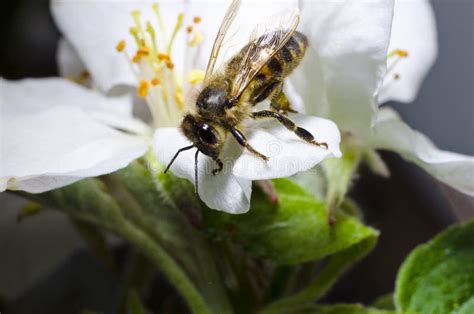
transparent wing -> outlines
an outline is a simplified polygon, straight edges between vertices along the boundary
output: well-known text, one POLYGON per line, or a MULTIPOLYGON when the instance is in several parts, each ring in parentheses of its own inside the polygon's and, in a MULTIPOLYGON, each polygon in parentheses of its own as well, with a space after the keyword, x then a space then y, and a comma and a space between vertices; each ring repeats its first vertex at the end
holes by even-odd
POLYGON ((243 56, 240 62, 240 69, 233 84, 231 94, 232 97, 238 97, 261 69, 286 43, 291 37, 296 30, 299 22, 299 12, 296 10, 289 14, 280 14, 270 19, 269 22, 257 25, 252 33, 248 44, 243 49, 243 56))
POLYGON ((213 45, 212 52, 211 52, 207 67, 204 81, 206 82, 212 75, 214 73, 215 69, 216 62, 218 58, 227 33, 235 18, 237 14, 241 4, 241 0, 233 0, 226 12, 222 22, 213 45))

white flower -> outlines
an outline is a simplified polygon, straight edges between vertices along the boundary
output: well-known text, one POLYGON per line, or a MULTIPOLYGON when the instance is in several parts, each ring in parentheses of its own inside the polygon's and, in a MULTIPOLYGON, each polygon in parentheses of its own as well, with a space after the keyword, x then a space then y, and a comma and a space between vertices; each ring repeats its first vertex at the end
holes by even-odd
MULTIPOLYGON (((2 123, 3 140, 0 179, 0 189, 18 189, 30 192, 42 192, 69 184, 85 177, 101 175, 120 169, 146 152, 151 141, 152 129, 157 128, 154 147, 164 162, 167 154, 173 154, 185 138, 174 128, 164 128, 178 125, 187 105, 186 99, 193 84, 199 81, 201 74, 190 66, 194 64, 205 66, 204 59, 195 59, 196 54, 200 49, 203 56, 209 55, 211 44, 228 2, 208 3, 173 1, 162 2, 159 7, 151 2, 65 1, 51 1, 52 13, 66 40, 60 42, 58 60, 62 75, 79 78, 87 68, 92 79, 89 83, 91 90, 63 79, 26 80, 17 82, 2 81, 2 118, 8 123, 2 123), (137 86, 138 94, 145 99, 152 117, 152 125, 148 126, 133 116, 130 98, 126 96, 111 97, 124 94, 128 86, 137 86), (176 24, 175 29, 165 35, 162 28, 168 28, 176 24), (136 46, 132 40, 121 41, 128 38, 130 31, 135 38, 136 46), (187 18, 182 18, 181 11, 186 13, 187 18), (208 33, 203 44, 198 45, 208 33), (186 28, 186 32, 174 32, 186 28), (165 139, 159 135, 169 135, 165 139)), ((309 169, 326 157, 341 155, 338 147, 340 135, 336 125, 328 120, 295 115, 294 120, 314 133, 316 140, 325 142, 330 146, 328 150, 304 143, 294 135, 275 123, 263 123, 261 127, 246 130, 249 141, 262 152, 272 157, 277 149, 279 153, 266 164, 245 152, 241 154, 240 148, 230 143, 224 157, 235 162, 233 173, 227 171, 210 178, 200 166, 202 184, 199 191, 203 199, 210 207, 234 213, 248 211, 251 189, 251 179, 287 176, 299 171, 309 169)), ((186 174, 177 170, 188 158, 184 153, 173 168, 181 176, 194 179, 192 164, 186 164, 186 174)), ((241 15, 253 22, 251 11, 243 9, 241 15)), ((202 155, 201 163, 204 167, 210 160, 202 155)), ((257 4, 264 8, 271 7, 270 2, 257 4)))
POLYGON ((433 11, 428 0, 420 0, 406 1, 396 0, 391 35, 386 35, 390 30, 389 17, 383 17, 382 7, 393 5, 392 1, 384 1, 347 4, 338 2, 319 2, 303 1, 306 7, 302 13, 324 11, 323 15, 304 25, 304 31, 309 35, 313 53, 306 58, 305 64, 292 78, 306 105, 306 112, 331 119, 336 122, 342 131, 347 131, 367 148, 392 150, 423 168, 439 180, 469 195, 474 195, 473 157, 440 150, 425 136, 413 130, 390 108, 378 108, 379 103, 389 100, 395 100, 408 102, 413 100, 422 81, 435 60, 437 53, 437 36, 433 11), (334 33, 341 35, 327 45, 323 39, 334 33), (333 58, 333 53, 336 49, 340 52, 337 58, 333 58), (362 45, 365 41, 372 45, 362 45), (327 62, 328 58, 334 62, 327 62))

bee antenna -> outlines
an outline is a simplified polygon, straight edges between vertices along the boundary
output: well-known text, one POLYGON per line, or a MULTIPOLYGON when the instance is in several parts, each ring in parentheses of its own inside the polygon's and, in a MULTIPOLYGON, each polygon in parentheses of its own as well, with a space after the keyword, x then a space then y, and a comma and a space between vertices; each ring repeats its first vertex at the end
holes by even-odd
POLYGON ((197 149, 195 155, 195 193, 199 198, 198 179, 198 159, 199 149, 197 149))
POLYGON ((194 145, 190 145, 182 148, 177 151, 169 163, 164 172, 165 174, 168 171, 175 160, 181 152, 188 150, 194 147, 194 145))

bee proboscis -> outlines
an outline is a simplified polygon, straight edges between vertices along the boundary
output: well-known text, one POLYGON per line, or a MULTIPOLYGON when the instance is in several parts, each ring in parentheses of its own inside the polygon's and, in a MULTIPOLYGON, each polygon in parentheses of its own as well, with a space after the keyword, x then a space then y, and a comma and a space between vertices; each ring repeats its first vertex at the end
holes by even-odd
POLYGON ((217 174, 224 168, 220 155, 229 134, 243 147, 262 160, 268 161, 268 157, 262 154, 248 142, 243 131, 245 119, 275 119, 303 140, 311 144, 327 148, 327 143, 317 142, 309 131, 298 126, 286 116, 288 112, 294 112, 283 90, 284 79, 297 67, 304 55, 308 44, 307 37, 300 32, 296 31, 299 21, 299 14, 293 13, 287 21, 276 29, 265 28, 263 33, 259 35, 260 26, 256 27, 252 34, 248 43, 236 54, 224 63, 222 67, 217 68, 216 63, 223 46, 227 33, 235 18, 240 6, 240 0, 233 0, 226 13, 215 40, 207 67, 202 89, 197 98, 195 111, 186 114, 181 124, 181 128, 184 134, 193 144, 182 148, 178 150, 166 168, 165 172, 169 170, 174 161, 181 152, 196 147, 195 160, 195 188, 197 194, 198 190, 197 165, 199 152, 209 156, 216 162, 217 166, 212 173, 217 174), (269 110, 253 111, 253 106, 267 99, 271 100, 269 110))

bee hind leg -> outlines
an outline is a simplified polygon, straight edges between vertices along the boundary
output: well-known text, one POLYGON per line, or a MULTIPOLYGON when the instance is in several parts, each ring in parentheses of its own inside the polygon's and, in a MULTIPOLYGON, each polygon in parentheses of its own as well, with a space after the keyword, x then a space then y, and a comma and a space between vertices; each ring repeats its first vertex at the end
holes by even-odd
POLYGON ((256 150, 248 143, 247 139, 241 131, 233 127, 230 130, 232 134, 239 144, 244 147, 252 153, 258 157, 266 162, 270 159, 256 150))
POLYGON ((272 109, 280 113, 287 115, 288 112, 295 113, 297 113, 297 111, 291 108, 291 105, 286 95, 283 90, 283 81, 279 81, 279 83, 273 90, 271 96, 270 94, 270 99, 271 103, 270 104, 272 109))
POLYGON ((279 94, 275 93, 271 98, 271 108, 276 111, 283 114, 287 115, 288 112, 295 113, 297 113, 297 111, 291 108, 291 105, 286 95, 281 88, 279 94))
POLYGON ((328 144, 324 142, 317 142, 314 137, 310 132, 305 129, 298 126, 286 116, 280 113, 274 111, 268 110, 261 110, 263 111, 253 112, 251 116, 255 119, 270 118, 276 119, 278 121, 289 130, 295 133, 299 137, 305 141, 311 144, 328 149, 328 144))

